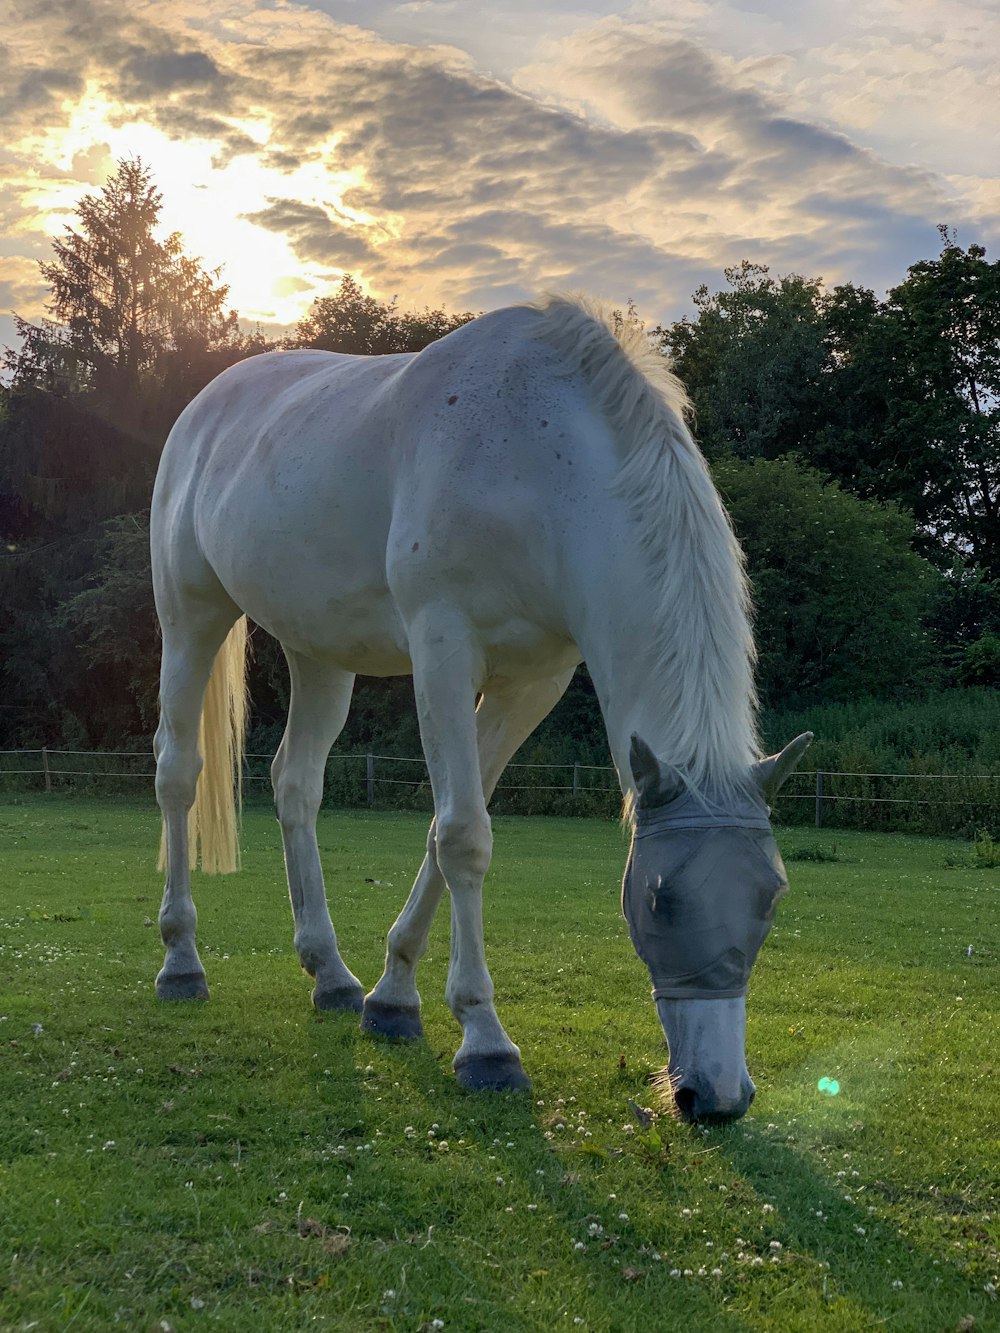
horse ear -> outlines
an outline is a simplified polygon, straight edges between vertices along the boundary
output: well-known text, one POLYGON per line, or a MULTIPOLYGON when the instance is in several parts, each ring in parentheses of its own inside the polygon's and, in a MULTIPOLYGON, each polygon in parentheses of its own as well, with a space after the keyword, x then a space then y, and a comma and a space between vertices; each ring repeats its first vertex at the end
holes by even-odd
POLYGON ((752 770, 755 781, 769 804, 795 769, 813 738, 813 733, 807 732, 799 736, 787 745, 780 753, 764 759, 755 764, 752 770))
POLYGON ((639 807, 655 807, 667 804, 683 792, 684 784, 678 773, 670 765, 662 763, 651 749, 638 735, 633 733, 631 738, 630 767, 637 791, 639 807))

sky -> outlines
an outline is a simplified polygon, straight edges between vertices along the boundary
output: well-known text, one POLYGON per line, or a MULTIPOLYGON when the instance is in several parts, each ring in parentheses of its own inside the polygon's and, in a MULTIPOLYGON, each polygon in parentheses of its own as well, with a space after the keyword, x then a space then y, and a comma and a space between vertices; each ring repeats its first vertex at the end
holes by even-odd
POLYGON ((696 287, 722 288, 725 268, 749 259, 778 273, 861 283, 884 295, 916 260, 939 253, 939 222, 996 258, 1000 226, 1000 8, 993 0, 647 0, 614 6, 594 0, 307 0, 0 0, 0 343, 14 342, 11 311, 32 320, 45 314, 46 289, 38 270, 83 194, 98 191, 121 158, 139 156, 151 166, 163 198, 163 229, 182 232, 187 251, 218 268, 243 321, 276 332, 289 328, 348 271, 381 300, 397 296, 404 307, 483 311, 551 288, 581 290, 622 304, 630 298, 653 324, 689 315, 696 287))

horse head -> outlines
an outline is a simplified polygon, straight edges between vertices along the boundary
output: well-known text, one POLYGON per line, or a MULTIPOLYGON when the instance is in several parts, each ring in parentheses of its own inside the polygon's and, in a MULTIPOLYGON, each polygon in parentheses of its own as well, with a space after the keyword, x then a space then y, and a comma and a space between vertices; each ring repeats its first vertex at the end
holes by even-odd
POLYGON ((745 1063, 746 987, 756 956, 774 921, 776 904, 788 888, 784 866, 771 828, 768 805, 797 764, 813 736, 807 732, 779 753, 754 765, 742 794, 723 798, 691 789, 673 767, 660 761, 643 741, 633 735, 630 759, 637 795, 632 845, 623 883, 623 907, 635 948, 652 975, 653 995, 670 1050, 665 1077, 676 1110, 684 1121, 729 1121, 745 1114, 756 1092, 745 1063))

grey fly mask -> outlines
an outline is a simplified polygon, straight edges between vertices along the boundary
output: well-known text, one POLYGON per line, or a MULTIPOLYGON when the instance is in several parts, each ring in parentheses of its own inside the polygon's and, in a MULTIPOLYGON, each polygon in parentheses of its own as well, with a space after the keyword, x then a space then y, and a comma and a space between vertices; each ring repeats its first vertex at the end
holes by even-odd
POLYGON ((661 809, 638 810, 632 848, 624 879, 623 907, 635 949, 651 973, 654 998, 726 998, 745 995, 751 967, 774 920, 776 903, 788 887, 784 869, 764 805, 726 812, 704 807, 688 792, 661 809))
POLYGON ((788 887, 785 871, 771 828, 768 803, 794 769, 813 736, 806 733, 778 754, 755 765, 745 794, 725 802, 690 790, 675 769, 660 761, 643 741, 633 735, 630 759, 637 790, 635 825, 623 886, 623 908, 636 952, 651 972, 653 993, 670 1048, 675 1102, 685 1119, 728 1118, 744 1114, 755 1091, 746 1069, 743 1035, 746 990, 752 966, 775 918, 775 906, 788 887))

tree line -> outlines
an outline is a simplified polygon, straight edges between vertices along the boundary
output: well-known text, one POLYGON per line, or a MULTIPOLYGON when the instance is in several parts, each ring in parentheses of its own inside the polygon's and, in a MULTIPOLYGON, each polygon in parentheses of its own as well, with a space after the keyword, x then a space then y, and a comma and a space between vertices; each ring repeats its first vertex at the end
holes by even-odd
MULTIPOLYGON (((908 699, 949 687, 1000 684, 1000 264, 942 228, 940 254, 917 262, 885 298, 852 283, 827 290, 819 279, 780 276, 748 261, 727 271, 724 291, 694 293, 694 315, 648 333, 679 372, 694 401, 697 433, 746 551, 755 594, 761 697, 770 709, 785 710, 866 698, 908 699)), ((155 725, 159 641, 149 584, 148 505, 157 461, 170 426, 186 403, 224 367, 276 345, 242 328, 220 275, 185 253, 180 235, 157 238, 162 198, 147 164, 129 159, 99 192, 85 195, 41 271, 49 288, 48 319, 17 322, 19 346, 8 350, 0 393, 0 748, 145 748, 155 725)), ((346 274, 335 291, 316 300, 285 345, 370 354, 418 350, 474 317, 377 300, 346 274)), ((342 745, 416 754, 418 741, 408 681, 360 681, 342 745)), ((584 669, 534 742, 535 755, 603 762, 603 725, 584 669)), ((259 627, 253 634, 252 686, 257 748, 273 749, 282 727, 288 686, 279 649, 259 627)))

